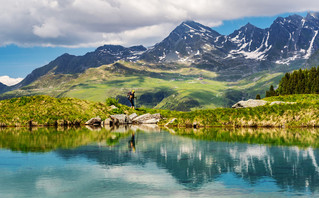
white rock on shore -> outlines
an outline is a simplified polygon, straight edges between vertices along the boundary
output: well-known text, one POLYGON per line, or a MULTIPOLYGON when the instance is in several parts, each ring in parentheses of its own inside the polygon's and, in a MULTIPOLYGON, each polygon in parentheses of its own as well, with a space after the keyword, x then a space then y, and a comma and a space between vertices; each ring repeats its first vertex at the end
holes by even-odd
POLYGON ((268 103, 266 102, 268 101, 260 100, 256 100, 250 99, 246 101, 240 101, 233 105, 232 108, 244 108, 253 107, 262 106, 268 103))
POLYGON ((232 108, 245 108, 254 107, 263 106, 267 104, 273 105, 278 104, 294 104, 297 102, 290 102, 276 101, 270 102, 272 103, 262 100, 258 100, 250 99, 246 101, 240 101, 233 105, 232 108))

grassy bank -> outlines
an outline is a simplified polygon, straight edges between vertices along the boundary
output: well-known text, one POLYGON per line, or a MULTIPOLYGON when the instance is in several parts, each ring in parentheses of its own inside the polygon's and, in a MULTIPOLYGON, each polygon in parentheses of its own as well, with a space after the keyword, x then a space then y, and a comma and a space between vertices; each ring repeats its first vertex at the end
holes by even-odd
MULTIPOLYGON (((270 104, 253 108, 244 108, 238 109, 224 108, 220 108, 208 110, 201 110, 181 113, 177 112, 175 114, 166 114, 165 116, 171 119, 175 116, 176 120, 169 126, 184 127, 190 127, 194 125, 206 127, 217 126, 247 127, 319 127, 319 95, 313 94, 308 95, 297 95, 274 97, 267 98, 266 101, 274 101, 297 102, 294 104, 280 104, 270 105, 270 104)), ((162 121, 163 124, 168 121, 162 121)))
POLYGON ((79 125, 83 124, 91 118, 98 116, 105 120, 110 114, 125 113, 129 113, 130 111, 128 107, 118 104, 119 108, 112 110, 108 104, 99 102, 94 102, 72 98, 55 98, 48 96, 40 95, 42 96, 35 96, 16 98, 0 101, 0 126, 27 126, 31 125, 40 126, 65 125, 79 125))
MULTIPOLYGON (((201 127, 223 126, 242 127, 319 127, 319 95, 294 95, 292 96, 284 96, 267 98, 268 101, 286 101, 297 102, 294 104, 284 104, 268 105, 252 108, 238 109, 222 108, 184 112, 165 110, 140 108, 134 111, 138 114, 151 113, 161 113, 164 118, 159 124, 164 125, 175 117, 175 122, 168 124, 173 127, 193 127, 193 125, 201 127)), ((0 101, 0 126, 19 126, 38 125, 78 125, 83 124, 92 117, 100 116, 102 119, 106 119, 109 115, 123 113, 129 114, 133 112, 129 107, 116 103, 116 101, 109 100, 103 103, 99 102, 93 102, 71 98, 55 98, 47 96, 30 96, 0 101), (109 105, 114 104, 120 108, 112 110, 109 105)))

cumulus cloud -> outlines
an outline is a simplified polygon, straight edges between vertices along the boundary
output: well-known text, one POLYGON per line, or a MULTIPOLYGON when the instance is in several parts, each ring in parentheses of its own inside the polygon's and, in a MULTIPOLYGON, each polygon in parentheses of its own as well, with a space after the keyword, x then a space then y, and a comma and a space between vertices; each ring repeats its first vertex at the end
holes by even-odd
POLYGON ((223 20, 227 20, 252 16, 272 16, 280 13, 310 11, 319 11, 319 5, 316 0, 284 0, 280 1, 276 0, 264 0, 260 1, 252 0, 177 0, 75 0, 1 0, 0 15, 0 45, 15 44, 21 46, 53 46, 76 47, 93 47, 106 43, 127 45, 137 44, 152 45, 162 39, 177 25, 185 20, 193 20, 201 22, 212 27, 221 24, 223 20))
POLYGON ((17 84, 23 80, 23 78, 11 78, 8 76, 0 76, 0 82, 8 86, 11 86, 17 84))

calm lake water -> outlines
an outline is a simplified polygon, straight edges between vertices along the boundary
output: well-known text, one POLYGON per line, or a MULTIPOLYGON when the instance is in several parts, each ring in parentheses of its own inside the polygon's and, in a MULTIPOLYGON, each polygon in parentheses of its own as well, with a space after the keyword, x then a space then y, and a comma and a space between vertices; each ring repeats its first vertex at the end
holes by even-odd
POLYGON ((319 152, 316 139, 319 130, 305 130, 285 131, 281 129, 272 130, 268 129, 243 129, 235 131, 230 129, 213 129, 201 131, 187 130, 170 130, 170 132, 153 127, 138 128, 134 127, 127 129, 103 130, 77 129, 0 129, 0 198, 21 197, 150 197, 291 197, 319 197, 319 152), (257 142, 267 142, 266 146, 257 142))

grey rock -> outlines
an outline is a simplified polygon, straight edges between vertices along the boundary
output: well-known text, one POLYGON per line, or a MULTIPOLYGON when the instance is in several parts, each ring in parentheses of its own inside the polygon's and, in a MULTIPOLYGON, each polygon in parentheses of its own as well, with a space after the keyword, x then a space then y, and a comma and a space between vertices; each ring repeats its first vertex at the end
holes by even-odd
POLYGON ((116 106, 112 105, 110 107, 111 110, 118 109, 116 106))
POLYGON ((102 119, 98 116, 94 118, 92 118, 88 121, 84 124, 86 125, 101 125, 102 119))
POLYGON ((132 124, 133 123, 132 118, 131 120, 128 116, 126 124, 127 123, 128 124, 132 124))
POLYGON ((155 113, 157 114, 152 114, 152 117, 156 119, 160 119, 158 120, 162 119, 161 114, 159 113, 155 113))
POLYGON ((262 106, 267 104, 267 101, 261 100, 256 100, 250 99, 246 101, 240 101, 233 105, 232 108, 246 108, 253 107, 262 106))
POLYGON ((112 125, 118 125, 119 124, 119 120, 116 118, 114 118, 112 122, 112 125))
POLYGON ((174 122, 177 118, 174 118, 167 123, 164 125, 166 126, 174 122))
POLYGON ((133 123, 144 124, 154 124, 158 123, 161 118, 161 115, 159 113, 155 114, 152 114, 148 113, 137 117, 133 119, 133 123))
POLYGON ((117 119, 118 120, 118 124, 126 124, 128 121, 128 116, 124 114, 115 114, 117 115, 112 115, 109 117, 113 120, 117 119))
POLYGON ((150 113, 146 113, 148 114, 144 114, 137 117, 133 119, 133 122, 139 122, 150 119, 152 118, 150 113))
POLYGON ((104 126, 107 126, 111 125, 112 119, 111 118, 107 118, 104 122, 104 126))
POLYGON ((139 116, 135 113, 132 114, 127 117, 131 120, 132 120, 137 117, 139 116))
POLYGON ((161 120, 154 118, 152 118, 147 120, 141 121, 140 120, 140 124, 156 124, 161 120))

